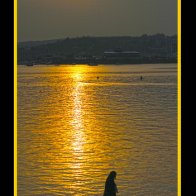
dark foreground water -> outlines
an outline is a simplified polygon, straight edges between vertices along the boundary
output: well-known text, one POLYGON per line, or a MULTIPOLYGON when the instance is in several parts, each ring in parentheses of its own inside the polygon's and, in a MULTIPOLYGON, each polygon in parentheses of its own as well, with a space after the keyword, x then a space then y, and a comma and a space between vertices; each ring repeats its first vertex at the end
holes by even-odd
POLYGON ((177 68, 176 64, 151 65, 89 66, 36 66, 30 67, 18 66, 18 196, 65 195, 73 195, 77 196, 90 195, 102 195, 106 177, 111 170, 115 170, 117 174, 116 184, 119 190, 119 196, 177 196, 177 68))

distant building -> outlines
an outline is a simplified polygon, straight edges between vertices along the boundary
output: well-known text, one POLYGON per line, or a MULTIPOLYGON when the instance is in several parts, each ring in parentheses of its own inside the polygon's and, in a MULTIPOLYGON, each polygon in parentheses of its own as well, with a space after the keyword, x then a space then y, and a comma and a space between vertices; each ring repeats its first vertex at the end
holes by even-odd
POLYGON ((131 59, 140 58, 141 56, 140 52, 134 51, 125 51, 117 50, 115 51, 105 51, 104 53, 104 57, 107 59, 131 59))

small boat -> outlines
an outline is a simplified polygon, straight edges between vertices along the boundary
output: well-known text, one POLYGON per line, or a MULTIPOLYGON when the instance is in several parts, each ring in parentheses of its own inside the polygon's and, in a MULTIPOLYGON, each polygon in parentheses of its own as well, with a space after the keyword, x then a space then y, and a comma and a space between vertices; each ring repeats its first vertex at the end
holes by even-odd
POLYGON ((26 66, 33 66, 35 64, 32 63, 28 63, 30 64, 26 64, 26 66))

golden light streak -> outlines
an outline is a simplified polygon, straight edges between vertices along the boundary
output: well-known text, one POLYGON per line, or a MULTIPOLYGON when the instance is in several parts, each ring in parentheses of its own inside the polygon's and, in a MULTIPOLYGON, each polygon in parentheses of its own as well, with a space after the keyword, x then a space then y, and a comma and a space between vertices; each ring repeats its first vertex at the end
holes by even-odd
MULTIPOLYGON (((83 119, 82 108, 82 94, 81 96, 82 90, 82 86, 81 81, 83 77, 82 73, 82 68, 78 67, 75 69, 74 70, 73 77, 74 83, 74 87, 72 95, 73 97, 73 114, 71 124, 73 128, 73 138, 72 142, 73 154, 75 159, 80 158, 82 159, 82 155, 84 151, 84 147, 85 139, 83 119)), ((81 162, 79 161, 72 166, 75 168, 80 168, 81 166, 81 162)))

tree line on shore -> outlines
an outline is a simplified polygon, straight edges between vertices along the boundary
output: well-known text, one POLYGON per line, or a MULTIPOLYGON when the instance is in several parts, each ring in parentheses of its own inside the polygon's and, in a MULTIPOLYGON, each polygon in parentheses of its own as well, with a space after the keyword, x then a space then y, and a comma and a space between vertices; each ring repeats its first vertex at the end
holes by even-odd
POLYGON ((135 37, 131 36, 113 37, 94 37, 86 36, 75 38, 68 38, 56 40, 28 42, 18 42, 18 64, 22 64, 31 62, 40 63, 62 63, 67 61, 74 62, 73 60, 77 58, 77 63, 79 57, 85 57, 91 59, 95 58, 102 59, 105 51, 113 51, 117 49, 124 51, 136 51, 141 53, 141 57, 140 61, 145 60, 149 61, 153 59, 163 59, 167 61, 168 59, 177 60, 177 35, 168 36, 163 34, 156 34, 154 35, 144 35, 135 37))

